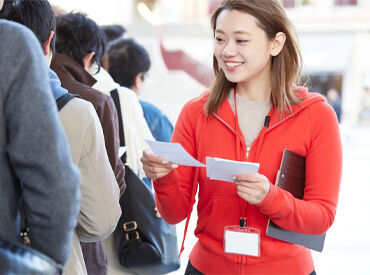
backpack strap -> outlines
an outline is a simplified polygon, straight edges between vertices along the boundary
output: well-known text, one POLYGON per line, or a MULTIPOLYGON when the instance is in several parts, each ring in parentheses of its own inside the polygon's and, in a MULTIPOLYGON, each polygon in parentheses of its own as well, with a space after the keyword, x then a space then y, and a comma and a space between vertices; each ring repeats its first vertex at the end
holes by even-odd
POLYGON ((80 96, 75 94, 67 93, 64 94, 56 100, 58 111, 59 112, 69 101, 75 97, 79 97, 80 99, 80 96))
MULTIPOLYGON (((121 108, 120 100, 119 98, 118 91, 119 90, 115 89, 110 92, 110 93, 116 108, 117 112, 119 128, 120 146, 125 146, 124 130, 123 123, 121 108)), ((121 157, 122 162, 125 163, 126 163, 126 154, 122 154, 124 155, 121 157)))

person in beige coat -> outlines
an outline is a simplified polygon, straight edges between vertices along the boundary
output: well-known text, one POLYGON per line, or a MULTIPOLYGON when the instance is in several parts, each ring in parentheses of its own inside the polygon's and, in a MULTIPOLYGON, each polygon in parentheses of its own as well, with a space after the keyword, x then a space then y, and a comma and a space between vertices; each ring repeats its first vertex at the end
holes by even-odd
MULTIPOLYGON (((102 127, 94 107, 91 103, 76 97, 69 101, 59 112, 59 117, 69 143, 73 163, 79 168, 81 175, 80 191, 81 191, 80 211, 73 238, 72 249, 64 269, 64 274, 87 274, 86 268, 81 248, 80 242, 94 242, 104 240, 114 231, 121 214, 121 209, 119 204, 120 190, 107 155, 102 127)), ((54 44, 55 18, 49 3, 45 0, 39 1, 22 1, 15 3, 6 0, 1 16, 6 19, 18 22, 33 30, 40 42, 49 66, 54 52, 54 44)), ((68 92, 61 85, 60 80, 50 68, 49 73, 51 89, 56 101, 68 92)))
POLYGON ((80 241, 85 242, 98 241, 103 240, 111 234, 114 230, 121 214, 121 209, 119 205, 119 188, 112 170, 105 150, 103 134, 100 123, 94 108, 91 103, 78 98, 74 98, 58 113, 70 145, 73 161, 78 167, 81 173, 81 203, 78 224, 75 230, 72 249, 70 256, 65 267, 64 274, 87 274, 80 244, 80 241))

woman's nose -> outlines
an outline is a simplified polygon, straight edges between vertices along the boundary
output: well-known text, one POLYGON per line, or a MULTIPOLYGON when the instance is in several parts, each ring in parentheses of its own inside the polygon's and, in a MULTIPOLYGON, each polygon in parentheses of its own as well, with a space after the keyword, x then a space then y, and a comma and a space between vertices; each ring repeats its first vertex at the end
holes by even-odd
POLYGON ((224 57, 228 57, 235 56, 236 54, 236 48, 234 44, 235 43, 230 42, 226 44, 224 50, 223 48, 222 54, 224 57))

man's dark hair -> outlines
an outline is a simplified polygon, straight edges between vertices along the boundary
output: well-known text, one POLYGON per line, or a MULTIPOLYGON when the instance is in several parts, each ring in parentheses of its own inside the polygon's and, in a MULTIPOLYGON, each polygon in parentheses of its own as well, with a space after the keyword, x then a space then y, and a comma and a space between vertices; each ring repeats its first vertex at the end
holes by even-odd
POLYGON ((136 76, 140 73, 143 73, 143 75, 149 70, 151 65, 150 60, 148 53, 142 45, 138 44, 135 40, 131 39, 120 39, 113 42, 110 46, 108 50, 109 62, 109 72, 113 79, 122 86, 130 88, 134 85, 136 76))
POLYGON ((5 0, 2 10, 0 12, 0 18, 6 19, 12 21, 17 22, 31 29, 39 41, 43 45, 47 41, 52 30, 54 33, 54 37, 52 38, 50 46, 52 53, 55 53, 55 48, 56 20, 51 6, 47 0, 39 0, 35 1, 23 0, 5 0))
POLYGON ((107 38, 107 41, 110 42, 116 39, 120 38, 126 33, 126 29, 123 26, 119 25, 106 25, 101 27, 105 34, 107 38))
POLYGON ((69 13, 69 14, 58 16, 56 20, 57 26, 56 28, 57 32, 56 49, 57 53, 60 53, 70 57, 76 61, 83 67, 83 60, 86 55, 91 52, 96 52, 92 60, 95 61, 100 69, 100 58, 104 55, 106 48, 106 36, 99 26, 92 20, 85 15, 80 13, 69 13))

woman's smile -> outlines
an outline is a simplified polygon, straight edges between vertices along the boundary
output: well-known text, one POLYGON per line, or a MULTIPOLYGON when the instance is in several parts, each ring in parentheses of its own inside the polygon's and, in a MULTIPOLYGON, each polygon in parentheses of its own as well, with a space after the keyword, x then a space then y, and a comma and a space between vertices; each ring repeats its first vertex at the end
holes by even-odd
POLYGON ((245 62, 228 61, 224 61, 226 68, 226 70, 230 72, 235 71, 241 67, 245 62))

